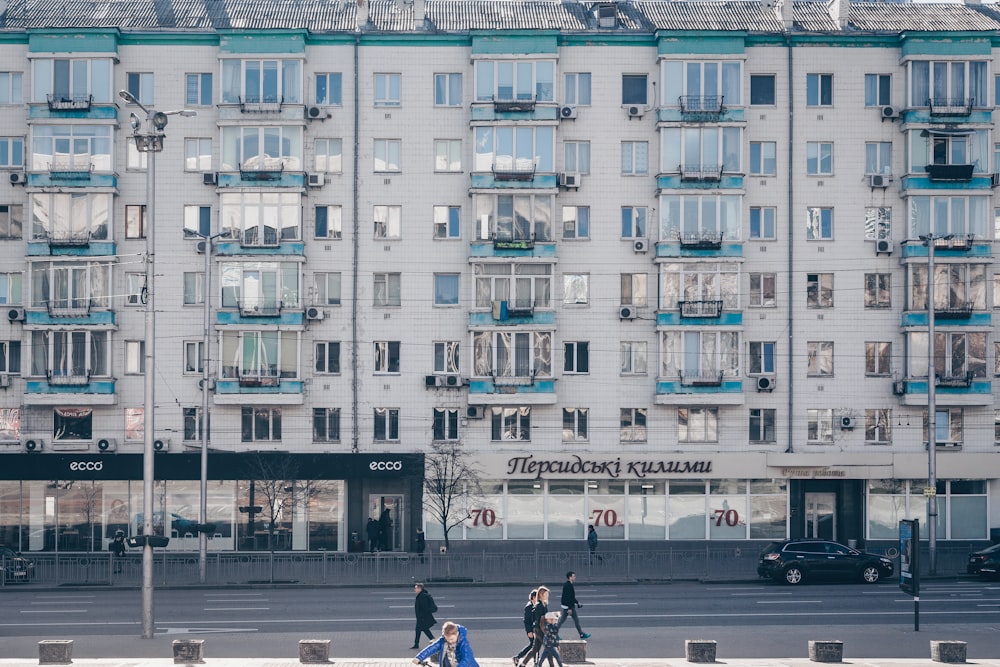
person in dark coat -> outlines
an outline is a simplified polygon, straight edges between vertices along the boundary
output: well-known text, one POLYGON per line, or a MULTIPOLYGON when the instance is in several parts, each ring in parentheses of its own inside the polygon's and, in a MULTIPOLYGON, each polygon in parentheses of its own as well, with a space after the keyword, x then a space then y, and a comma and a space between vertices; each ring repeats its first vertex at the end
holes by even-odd
POLYGON ((564 583, 560 603, 562 608, 562 612, 558 624, 561 626, 565 621, 567 616, 571 616, 581 639, 588 639, 591 635, 582 631, 576 610, 583 606, 576 600, 574 583, 576 578, 575 572, 569 570, 566 574, 566 580, 564 583))
POLYGON ((446 621, 442 628, 442 636, 426 647, 412 659, 413 664, 418 664, 437 654, 439 667, 479 667, 470 644, 466 628, 451 621, 446 621))
POLYGON ((437 622, 432 613, 437 612, 437 607, 432 597, 421 582, 414 585, 415 598, 414 607, 416 620, 415 631, 415 636, 413 644, 410 648, 415 649, 419 648, 419 642, 421 633, 425 633, 430 640, 435 639, 430 630, 437 622))
POLYGON ((378 545, 379 537, 379 525, 373 517, 369 517, 366 527, 366 533, 370 552, 374 553, 378 545))
POLYGON ((534 643, 533 618, 533 612, 537 597, 537 588, 530 591, 528 602, 524 606, 523 617, 523 622, 524 628, 527 638, 527 643, 517 654, 512 657, 514 667, 520 667, 521 660, 531 649, 534 643))
POLYGON ((590 524, 588 528, 587 541, 589 552, 589 562, 593 563, 595 557, 598 561, 603 562, 603 557, 597 553, 599 538, 595 528, 593 524, 590 524))
POLYGON ((425 563, 425 558, 424 554, 426 549, 426 544, 424 531, 420 528, 417 528, 414 543, 414 551, 419 554, 420 563, 425 563))
POLYGON ((127 549, 125 541, 125 534, 123 530, 117 530, 113 539, 109 544, 108 548, 112 555, 114 562, 114 573, 122 573, 123 562, 127 549))
POLYGON ((378 524, 379 548, 384 551, 391 550, 391 531, 392 523, 390 509, 385 507, 382 512, 378 524))
POLYGON ((542 617, 548 612, 549 590, 546 586, 540 586, 537 590, 536 602, 532 610, 532 644, 531 649, 522 657, 519 667, 526 667, 537 661, 537 657, 542 649, 543 632, 542 623, 542 617))

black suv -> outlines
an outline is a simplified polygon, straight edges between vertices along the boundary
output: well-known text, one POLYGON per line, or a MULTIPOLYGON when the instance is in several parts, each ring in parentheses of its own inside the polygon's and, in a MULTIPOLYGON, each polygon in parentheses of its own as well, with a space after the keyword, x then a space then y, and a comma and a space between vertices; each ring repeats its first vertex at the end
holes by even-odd
POLYGON ((790 540, 771 543, 761 552, 757 569, 758 576, 797 585, 805 579, 828 579, 832 578, 849 579, 873 583, 893 574, 894 564, 889 558, 859 551, 832 541, 816 540, 790 540))
POLYGON ((34 563, 20 554, 7 547, 0 547, 0 570, 6 583, 30 581, 34 576, 34 563))

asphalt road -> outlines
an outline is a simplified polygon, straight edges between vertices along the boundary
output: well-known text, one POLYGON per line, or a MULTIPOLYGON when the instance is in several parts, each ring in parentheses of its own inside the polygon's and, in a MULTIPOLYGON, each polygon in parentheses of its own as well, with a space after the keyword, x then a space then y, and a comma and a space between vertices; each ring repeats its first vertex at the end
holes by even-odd
MULTIPOLYGON (((845 657, 928 658, 930 639, 966 640, 969 658, 1000 658, 1000 583, 970 580, 924 582, 921 590, 919 632, 914 630, 914 599, 900 592, 897 583, 785 586, 767 582, 716 584, 695 583, 611 585, 577 581, 577 595, 584 607, 579 611, 584 630, 593 634, 588 645, 588 658, 638 658, 683 657, 685 639, 715 639, 719 658, 805 658, 809 639, 845 641, 845 657)), ((75 589, 40 589, 9 587, 0 592, 0 643, 5 657, 35 657, 40 639, 74 639, 74 658, 125 657, 169 657, 171 639, 190 637, 205 638, 207 657, 295 657, 298 638, 331 638, 331 656, 389 659, 409 656, 413 635, 413 592, 409 587, 271 589, 255 588, 156 590, 155 599, 156 639, 142 641, 139 590, 75 589)), ((524 641, 520 618, 527 591, 522 587, 487 587, 468 584, 428 586, 439 606, 438 621, 453 619, 468 627, 477 655, 494 658, 512 655, 524 641)), ((562 582, 550 582, 554 609, 562 582)), ((571 620, 561 633, 565 639, 574 636, 571 620)))

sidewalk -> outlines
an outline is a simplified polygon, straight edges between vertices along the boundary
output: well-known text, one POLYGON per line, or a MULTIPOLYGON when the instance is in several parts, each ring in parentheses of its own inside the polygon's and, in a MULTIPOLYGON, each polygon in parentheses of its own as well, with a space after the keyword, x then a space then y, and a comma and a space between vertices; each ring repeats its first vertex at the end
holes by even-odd
MULTIPOLYGON (((690 667, 697 664, 689 662, 682 658, 665 658, 661 659, 594 659, 582 664, 594 667, 690 667)), ((287 659, 219 658, 206 657, 204 663, 194 663, 214 667, 294 667, 302 664, 295 655, 287 659)), ((717 661, 711 664, 735 667, 816 667, 825 663, 813 662, 806 658, 770 659, 731 659, 718 655, 717 661)), ((174 667, 173 658, 158 659, 74 659, 72 664, 84 667, 174 667)), ((944 664, 927 659, 871 659, 846 657, 841 664, 853 667, 939 667, 944 664)), ((368 660, 361 658, 338 658, 334 657, 328 664, 346 667, 413 667, 412 662, 405 660, 368 660)), ((0 667, 34 667, 39 664, 37 660, 22 660, 0 659, 0 667)), ((477 659, 481 667, 509 667, 509 659, 477 659)), ((1000 658, 988 660, 971 660, 963 664, 981 667, 1000 667, 1000 658)))

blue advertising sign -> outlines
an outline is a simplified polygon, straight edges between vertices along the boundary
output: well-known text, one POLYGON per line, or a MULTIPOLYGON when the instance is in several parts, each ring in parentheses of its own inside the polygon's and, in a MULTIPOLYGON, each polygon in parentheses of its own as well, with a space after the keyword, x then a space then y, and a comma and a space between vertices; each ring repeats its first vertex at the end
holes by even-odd
POLYGON ((899 541, 900 563, 899 571, 900 575, 899 583, 901 590, 915 597, 919 597, 919 520, 900 520, 899 525, 899 541))

